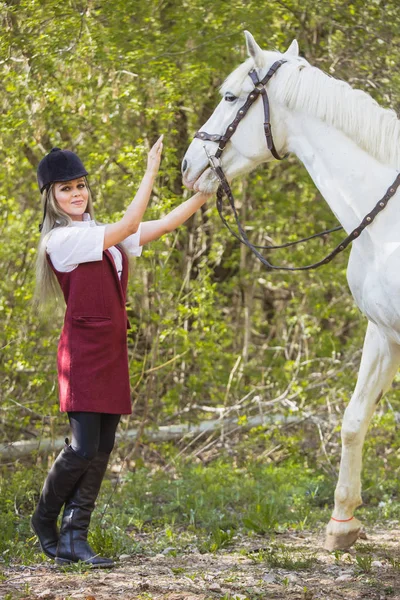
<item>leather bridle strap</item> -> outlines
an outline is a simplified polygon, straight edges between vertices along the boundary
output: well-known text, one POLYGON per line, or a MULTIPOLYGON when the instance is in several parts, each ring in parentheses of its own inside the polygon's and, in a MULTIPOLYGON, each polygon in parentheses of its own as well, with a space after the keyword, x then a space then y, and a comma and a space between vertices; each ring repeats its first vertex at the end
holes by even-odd
POLYGON ((281 65, 287 61, 281 60, 283 61, 278 61, 272 65, 265 77, 260 81, 255 70, 250 71, 249 75, 255 87, 260 93, 262 97, 264 110, 264 131, 268 148, 271 152, 275 159, 280 160, 284 158, 279 155, 275 147, 272 135, 270 116, 270 109, 268 95, 265 86, 269 80, 275 73, 281 65))
POLYGON ((388 189, 385 194, 377 203, 371 212, 368 213, 357 227, 331 252, 324 258, 313 264, 300 267, 293 267, 277 266, 270 263, 251 243, 239 219, 232 192, 223 172, 221 167, 216 167, 215 172, 220 181, 220 185, 217 191, 217 209, 224 224, 233 235, 237 239, 248 247, 267 268, 269 270, 301 271, 310 270, 329 263, 338 254, 348 247, 351 242, 358 238, 364 229, 371 224, 376 217, 386 206, 389 201, 395 194, 400 184, 400 172, 397 176, 394 182, 388 189), (239 234, 234 231, 226 220, 222 213, 222 205, 223 193, 227 196, 234 215, 239 234))
POLYGON ((238 110, 234 119, 228 126, 224 134, 210 134, 204 131, 197 131, 194 137, 204 141, 211 141, 219 144, 218 148, 214 156, 219 159, 227 143, 235 132, 239 124, 256 100, 261 95, 263 100, 265 121, 264 124, 264 129, 267 145, 275 158, 279 160, 282 159, 276 151, 272 136, 270 120, 270 112, 268 96, 265 87, 264 87, 280 67, 288 61, 280 60, 274 63, 262 80, 259 80, 255 70, 250 71, 249 75, 255 87, 250 93, 242 107, 238 110))

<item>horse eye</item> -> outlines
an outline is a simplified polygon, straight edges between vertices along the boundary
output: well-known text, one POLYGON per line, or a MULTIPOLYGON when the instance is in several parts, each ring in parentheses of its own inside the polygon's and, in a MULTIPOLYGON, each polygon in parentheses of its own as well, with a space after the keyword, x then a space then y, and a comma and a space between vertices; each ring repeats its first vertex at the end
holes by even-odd
POLYGON ((237 97, 232 94, 228 92, 227 92, 224 97, 224 99, 228 102, 233 102, 238 99, 237 98, 237 97))

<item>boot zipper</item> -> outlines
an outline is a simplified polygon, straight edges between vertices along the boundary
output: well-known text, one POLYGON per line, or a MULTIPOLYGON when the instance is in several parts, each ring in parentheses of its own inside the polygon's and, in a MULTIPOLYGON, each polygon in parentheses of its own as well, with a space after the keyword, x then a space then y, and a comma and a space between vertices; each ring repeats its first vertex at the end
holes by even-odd
POLYGON ((69 532, 70 537, 71 555, 71 556, 74 560, 75 556, 74 550, 73 535, 73 526, 72 522, 74 511, 72 508, 70 514, 68 518, 69 524, 70 534, 69 532))

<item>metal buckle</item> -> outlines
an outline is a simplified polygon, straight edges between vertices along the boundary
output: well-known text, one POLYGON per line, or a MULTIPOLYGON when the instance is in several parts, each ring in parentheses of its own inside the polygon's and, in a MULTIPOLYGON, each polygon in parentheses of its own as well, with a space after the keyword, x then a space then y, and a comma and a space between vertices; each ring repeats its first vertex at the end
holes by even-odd
POLYGON ((222 179, 216 169, 217 169, 218 166, 221 170, 222 169, 220 159, 214 155, 211 155, 208 151, 205 145, 203 145, 203 148, 205 152, 211 169, 221 183, 222 183, 222 179))
POLYGON ((206 154, 209 164, 210 168, 214 171, 215 171, 217 167, 221 167, 220 159, 214 155, 211 155, 208 151, 205 145, 203 145, 204 150, 206 154))

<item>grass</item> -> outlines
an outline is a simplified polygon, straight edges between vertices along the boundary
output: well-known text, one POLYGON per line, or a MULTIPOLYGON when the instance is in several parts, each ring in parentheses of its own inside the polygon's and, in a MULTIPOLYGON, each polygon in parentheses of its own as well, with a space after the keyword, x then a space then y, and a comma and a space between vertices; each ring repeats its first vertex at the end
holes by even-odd
POLYGON ((30 587, 28 583, 26 583, 23 590, 17 592, 17 591, 6 593, 4 597, 4 600, 25 600, 30 597, 30 587))
MULTIPOLYGON (((309 488, 317 489, 321 482, 322 475, 302 468, 262 466, 255 463, 241 468, 232 466, 229 461, 219 460, 207 466, 182 462, 171 471, 142 468, 126 474, 116 490, 110 481, 104 482, 90 530, 89 540, 96 551, 108 556, 117 556, 121 554, 158 553, 170 548, 169 552, 179 552, 191 546, 202 552, 216 552, 230 546, 238 532, 246 532, 250 535, 265 534, 290 528, 301 529, 307 517, 309 526, 324 518, 324 509, 318 506, 318 494, 310 497, 309 488)), ((6 564, 11 562, 29 564, 46 560, 37 550, 36 539, 30 530, 29 519, 35 505, 45 473, 17 466, 13 473, 4 473, 0 490, 0 555, 6 564)))
POLYGON ((395 571, 400 571, 400 560, 399 558, 388 555, 387 558, 388 561, 391 565, 395 571))
POLYGON ((279 568, 287 570, 304 570, 309 569, 316 563, 316 557, 315 553, 308 553, 303 549, 294 547, 290 547, 283 544, 272 544, 272 545, 255 553, 249 553, 248 556, 255 562, 259 562, 271 568, 279 568))
MULTIPOLYGON (((89 540, 96 552, 113 558, 123 554, 153 554, 164 552, 173 555, 186 551, 217 552, 229 549, 238 536, 266 536, 270 539, 277 533, 289 530, 297 531, 322 527, 329 517, 335 483, 323 471, 306 466, 300 461, 296 464, 293 458, 282 462, 279 466, 263 464, 256 460, 236 464, 230 457, 223 457, 206 465, 185 461, 177 463, 167 471, 161 467, 142 467, 133 472, 126 472, 117 487, 110 480, 104 481, 90 529, 89 540)), ((17 465, 11 473, 4 470, 0 485, 0 560, 6 564, 36 564, 47 560, 38 550, 36 539, 30 530, 29 521, 46 472, 17 465)), ((313 557, 272 544, 269 549, 259 553, 256 560, 289 569, 305 569, 312 565, 313 557)), ((379 521, 379 502, 373 502, 373 508, 363 507, 360 513, 367 523, 372 513, 374 522, 379 521)), ((361 550, 357 565, 360 571, 367 572, 369 558, 363 559, 361 550)), ((394 502, 390 504, 390 518, 400 517, 399 503, 394 502)), ((384 482, 370 486, 385 494, 384 482)), ((369 481, 373 481, 373 473, 368 473, 369 481)), ((384 508, 387 516, 387 503, 384 508)))
POLYGON ((355 558, 356 562, 357 568, 361 573, 370 573, 372 569, 372 565, 373 557, 369 554, 365 554, 361 553, 363 554, 357 554, 355 558))

